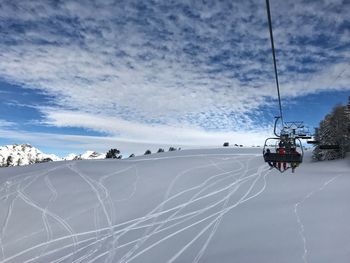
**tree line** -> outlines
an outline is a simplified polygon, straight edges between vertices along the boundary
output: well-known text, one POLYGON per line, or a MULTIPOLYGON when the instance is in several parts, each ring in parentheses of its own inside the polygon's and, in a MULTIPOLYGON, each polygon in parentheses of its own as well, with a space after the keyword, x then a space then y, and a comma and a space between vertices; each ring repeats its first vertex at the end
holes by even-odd
MULTIPOLYGON (((121 153, 119 149, 113 148, 114 149, 110 149, 106 154, 106 159, 122 159, 123 156, 119 153, 121 153)), ((181 148, 169 147, 168 151, 170 152, 173 151, 181 150, 181 148)), ((145 151, 144 155, 148 155, 153 153, 149 149, 145 151)), ((159 148, 157 152, 157 153, 161 153, 166 151, 162 148, 159 148)), ((128 158, 136 157, 135 156, 135 154, 131 154, 128 158)))

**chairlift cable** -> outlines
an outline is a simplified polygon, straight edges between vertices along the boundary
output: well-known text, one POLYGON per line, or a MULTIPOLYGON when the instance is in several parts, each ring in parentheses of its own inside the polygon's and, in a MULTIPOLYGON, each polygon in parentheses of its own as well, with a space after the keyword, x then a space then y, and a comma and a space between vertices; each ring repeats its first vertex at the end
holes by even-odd
POLYGON ((280 93, 278 76, 276 59, 275 52, 274 41, 273 36, 272 25, 272 21, 271 17, 270 10, 269 0, 266 0, 266 4, 267 12, 269 27, 270 36, 272 52, 274 67, 275 77, 277 89, 279 105, 280 115, 282 123, 282 124, 284 123, 283 118, 282 108, 281 99, 280 93))

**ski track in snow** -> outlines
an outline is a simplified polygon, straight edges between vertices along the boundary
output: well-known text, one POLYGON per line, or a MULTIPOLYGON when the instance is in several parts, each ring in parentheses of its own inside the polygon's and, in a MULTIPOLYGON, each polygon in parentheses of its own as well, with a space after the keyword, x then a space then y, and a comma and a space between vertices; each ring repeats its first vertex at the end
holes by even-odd
MULTIPOLYGON (((173 186, 178 178, 191 171, 202 168, 210 167, 211 165, 205 164, 207 165, 201 165, 196 167, 192 167, 181 172, 176 176, 175 177, 170 184, 164 198, 163 202, 162 202, 155 208, 143 217, 142 217, 134 223, 132 224, 128 227, 124 229, 122 233, 118 235, 117 240, 114 241, 117 242, 120 237, 124 235, 134 227, 143 222, 151 218, 153 219, 153 224, 159 215, 164 214, 161 212, 156 213, 154 212, 161 211, 163 206, 168 202, 183 194, 200 187, 205 184, 207 180, 199 186, 196 186, 182 191, 168 198, 168 197, 173 186)), ((149 228, 145 231, 144 235, 148 234, 149 228)))
MULTIPOLYGON (((25 193, 26 188, 27 188, 36 181, 39 177, 44 176, 48 176, 49 173, 57 169, 53 168, 44 173, 39 176, 35 176, 34 178, 30 178, 31 180, 25 187, 21 188, 17 191, 19 199, 20 198, 21 199, 30 206, 39 210, 42 214, 43 221, 45 228, 46 231, 50 236, 51 228, 48 221, 47 216, 50 216, 65 228, 68 232, 68 233, 72 235, 72 239, 74 248, 74 250, 76 250, 76 246, 77 240, 74 236, 74 232, 72 228, 65 219, 61 218, 60 216, 53 213, 47 209, 48 205, 44 208, 40 206, 31 199, 30 196, 25 193)), ((52 198, 56 198, 57 191, 56 193, 56 191, 50 183, 49 181, 46 181, 46 184, 52 193, 52 198)), ((44 250, 48 247, 46 246, 45 245, 44 250)), ((60 166, 56 168, 61 168, 61 166, 60 166)), ((44 252, 43 250, 41 254, 44 252)), ((63 166, 66 167, 66 165, 63 166)), ((51 197, 50 199, 52 201, 51 197)), ((50 205, 50 200, 49 202, 50 205)))
MULTIPOLYGON (((98 200, 99 200, 100 204, 98 207, 93 208, 94 210, 94 219, 96 231, 96 240, 101 241, 101 238, 99 238, 99 232, 100 232, 98 228, 99 222, 99 216, 97 212, 99 206, 100 207, 104 207, 104 199, 108 199, 110 206, 108 207, 114 208, 112 209, 107 209, 110 211, 114 209, 115 208, 109 195, 109 192, 102 183, 103 181, 109 177, 120 173, 128 170, 134 166, 132 166, 128 167, 119 171, 115 172, 102 176, 98 183, 84 175, 79 171, 75 167, 72 169, 72 166, 68 166, 68 167, 84 179, 89 185, 93 190, 93 191, 96 195, 98 200), (102 198, 97 187, 94 186, 95 182, 103 191, 105 196, 102 198)), ((74 255, 76 253, 74 252, 60 259, 55 260, 55 262, 60 262, 74 255)), ((106 211, 105 216, 106 214, 106 218, 109 218, 106 207, 102 210, 106 211)), ((72 245, 67 245, 62 248, 67 248, 71 246, 72 245)), ((76 244, 85 242, 85 240, 84 240, 80 242, 76 242, 76 244)), ((32 259, 31 259, 26 262, 31 262, 34 260, 32 259)), ((134 187, 136 187, 136 183, 135 181, 134 187)), ((51 242, 47 242, 47 246, 51 242)), ((93 251, 98 251, 98 248, 93 251)), ((59 251, 60 249, 59 250, 55 250, 55 252, 59 251)), ((114 232, 112 232, 112 235, 114 235, 114 232)), ((103 244, 97 244, 100 246, 103 244)), ((88 256, 84 256, 85 259, 88 256)), ((36 257, 35 259, 39 258, 40 257, 36 257)), ((77 236, 73 234, 72 236, 77 236)), ((137 178, 138 180, 138 176, 137 174, 137 178)), ((101 242, 97 242, 95 243, 99 243, 101 242)), ((131 196, 127 197, 130 198, 131 196)), ((112 219, 109 220, 113 220, 113 217, 112 219)), ((77 263, 79 260, 78 258, 77 263)), ((133 190, 136 191, 136 189, 133 190)), ((102 229, 105 230, 107 229, 102 229)))
MULTIPOLYGON (((96 260, 100 258, 106 254, 106 253, 102 254, 101 254, 97 256, 97 257, 92 260, 92 261, 96 260)), ((197 225, 199 223, 194 223, 196 224, 192 224, 191 226, 197 225)), ((181 231, 177 231, 177 233, 183 232, 181 231)), ((183 228, 186 230, 188 227, 183 228)), ((170 235, 171 238, 173 235, 170 235)), ((201 222, 204 220, 199 221, 201 222)), ((157 242, 156 246, 158 244, 157 242)), ((138 256, 140 254, 139 252, 138 256)), ((154 245, 151 247, 152 248, 154 245)), ((137 256, 133 257, 134 258, 137 256)))
MULTIPOLYGON (((72 237, 74 243, 73 244, 76 248, 76 244, 77 240, 74 233, 73 229, 71 227, 64 219, 57 215, 53 213, 48 210, 46 210, 34 202, 30 197, 25 194, 20 190, 18 192, 18 197, 21 199, 30 206, 38 210, 42 213, 44 213, 50 216, 51 217, 64 227, 67 231, 72 237)), ((44 242, 47 244, 50 242, 44 242)))
MULTIPOLYGON (((77 252, 82 250, 94 244, 95 243, 92 243, 88 244, 88 245, 77 250, 77 252)), ((102 253, 104 254, 100 254, 95 258, 93 259, 95 260, 99 259, 101 257, 106 255, 106 253, 102 253)), ((134 240, 136 241, 132 241, 127 244, 125 244, 121 246, 117 247, 120 248, 126 246, 131 243, 131 244, 139 240, 134 240)), ((66 255, 65 258, 69 257, 73 255, 73 253, 66 255)), ((94 238, 91 238, 91 239, 80 241, 82 243, 86 241, 92 240, 94 238)), ((52 253, 56 252, 62 249, 56 249, 56 251, 52 251, 52 253)), ((104 239, 108 238, 110 236, 105 236, 104 239)), ((71 246, 69 245, 67 246, 63 247, 65 248, 71 246)), ((194 224, 190 226, 194 226, 197 224, 194 224)), ((208 218, 209 218, 213 216, 209 216, 208 218)), ((172 226, 168 227, 168 228, 172 228, 170 227, 172 226)), ((163 230, 158 231, 160 232, 163 230)), ((201 212, 203 211, 198 211, 201 212)), ((201 222, 203 221, 202 219, 201 222)), ((186 229, 188 228, 187 226, 186 229)))
MULTIPOLYGON (((173 262, 193 243, 204 233, 210 228, 212 224, 208 224, 208 226, 203 229, 199 233, 194 239, 193 239, 172 257, 168 262, 173 262)), ((198 259, 200 258, 200 254, 204 253, 204 252, 210 241, 212 237, 215 233, 221 221, 222 220, 217 220, 209 236, 209 237, 194 260, 194 262, 198 259)), ((233 188, 233 191, 230 191, 226 198, 221 210, 225 209, 226 208, 231 196, 239 188, 239 184, 233 188)), ((246 168, 239 178, 240 179, 246 174, 248 170, 248 166, 246 166, 246 168)), ((211 162, 214 166, 220 170, 222 170, 217 164, 212 161, 211 162)), ((239 163, 242 165, 242 169, 243 167, 242 162, 239 163)), ((235 178, 233 177, 237 174, 233 174, 232 177, 235 178)), ((222 218, 221 216, 220 219, 222 218)))
MULTIPOLYGON (((182 207, 173 214, 162 224, 157 227, 153 232, 154 233, 156 233, 159 228, 160 228, 166 223, 179 213, 196 199, 199 195, 210 187, 221 181, 222 179, 226 179, 225 177, 223 178, 218 180, 208 185, 203 188, 192 197, 186 205, 182 207)), ((240 167, 236 170, 232 171, 226 171, 219 167, 216 163, 211 160, 209 160, 211 164, 219 170, 225 173, 223 174, 225 174, 228 172, 233 174, 229 176, 233 178, 236 176, 244 166, 243 163, 237 160, 235 160, 240 167)), ((137 246, 139 246, 147 240, 146 237, 141 244, 137 246)), ((189 218, 190 219, 197 215, 197 213, 189 218)), ((170 192, 171 188, 167 191, 170 192)), ((242 174, 240 178, 244 175, 242 174)), ((127 255, 130 256, 130 254, 127 255)))
POLYGON ((55 167, 40 172, 36 171, 29 172, 23 173, 13 176, 11 176, 11 181, 7 181, 3 184, 6 184, 6 187, 3 187, 3 188, 0 192, 5 188, 6 189, 6 193, 4 195, 0 195, 0 200, 7 199, 9 196, 18 194, 17 193, 18 185, 20 185, 25 181, 32 178, 32 177, 36 178, 44 176, 49 173, 65 167, 66 167, 66 164, 62 164, 55 167), (12 187, 12 186, 16 186, 16 188, 8 193, 8 189, 12 187), (21 178, 20 180, 16 180, 17 178, 21 178))
MULTIPOLYGON (((178 219, 181 219, 185 217, 186 219, 176 223, 168 227, 167 227, 155 232, 155 234, 157 234, 173 227, 187 220, 188 218, 186 218, 188 215, 192 217, 189 217, 192 218, 197 215, 202 213, 207 210, 222 202, 222 200, 221 200, 216 203, 215 204, 203 209, 181 216, 175 218, 171 221, 174 221, 178 219)), ((144 238, 140 238, 126 243, 125 243, 117 247, 117 248, 121 248, 129 245, 139 241, 143 239, 144 238)), ((136 229, 140 229, 140 228, 153 226, 158 223, 155 223, 156 224, 151 224, 133 228, 130 230, 136 229)), ((86 246, 81 248, 81 250, 85 248, 95 244, 96 242, 92 243, 91 243, 86 246)), ((167 220, 165 221, 158 222, 161 223, 167 223, 171 220, 167 220)), ((109 237, 111 236, 107 235, 102 239, 104 240, 109 237)), ((92 240, 92 238, 82 241, 80 242, 84 242, 88 240, 92 240)), ((107 253, 105 253, 99 256, 103 256, 107 253)), ((151 235, 147 235, 148 238, 151 235)), ((101 241, 103 240, 98 240, 101 241)))
POLYGON ((5 259, 5 251, 3 245, 3 240, 2 242, 8 224, 12 214, 12 212, 15 202, 19 196, 19 191, 23 191, 29 186, 38 178, 62 167, 62 165, 55 167, 37 174, 34 172, 23 173, 15 176, 11 177, 12 182, 6 181, 0 192, 5 189, 5 194, 1 196, 0 195, 0 200, 5 200, 6 202, 9 198, 9 197, 14 195, 8 207, 4 222, 1 227, 0 234, 0 246, 2 255, 2 259, 5 259), (26 186, 22 187, 22 183, 23 183, 29 179, 31 179, 31 180, 26 186), (8 192, 11 187, 14 187, 12 186, 16 186, 15 190, 13 191, 8 192), (17 181, 14 180, 17 178, 21 177, 26 176, 22 179, 17 181))
MULTIPOLYGON (((42 213, 42 217, 45 227, 46 232, 47 230, 47 241, 51 240, 53 235, 51 227, 48 220, 47 214, 47 210, 50 205, 56 200, 58 195, 56 190, 52 184, 49 178, 49 174, 46 174, 44 180, 47 187, 50 191, 51 192, 51 196, 45 208, 44 213, 42 213)), ((47 246, 45 246, 42 251, 40 255, 40 256, 44 253, 47 248, 47 246)))
MULTIPOLYGON (((5 190, 5 194, 0 196, 0 200, 4 200, 6 201, 10 198, 8 197, 15 195, 12 199, 9 206, 6 214, 5 219, 0 231, 0 244, 2 259, 5 259, 5 253, 3 245, 3 237, 6 231, 7 226, 11 217, 14 204, 16 200, 19 196, 18 194, 21 188, 21 184, 27 180, 32 179, 29 184, 22 188, 22 191, 38 178, 41 176, 46 175, 52 171, 56 170, 62 167, 63 166, 59 166, 45 171, 41 173, 37 174, 35 172, 23 173, 19 175, 11 177, 11 182, 7 181, 4 183, 4 187, 1 188, 0 192, 1 194, 1 191, 5 190), (21 176, 25 176, 24 178, 18 181, 12 182, 17 178, 21 176), (16 190, 12 191, 9 192, 9 189, 14 186, 16 186, 16 190), (34 179, 31 178, 34 177, 34 179)), ((43 213, 43 218, 46 231, 47 229, 48 231, 48 226, 43 213)))
MULTIPOLYGON (((77 217, 91 210, 92 210, 94 211, 94 215, 98 216, 98 214, 96 210, 98 209, 100 205, 98 203, 98 205, 90 207, 87 208, 79 211, 78 212, 67 217, 66 220, 68 221, 73 218, 77 217)), ((29 238, 43 232, 43 231, 41 228, 40 230, 30 233, 32 234, 26 235, 25 235, 8 243, 8 244, 12 244, 20 241, 24 239, 29 238)), ((115 175, 128 170, 134 166, 131 166, 129 167, 116 172, 114 172, 102 177, 101 179, 107 177, 111 177, 109 176, 115 175)), ((126 201, 130 198, 132 198, 132 196, 130 196, 126 199, 114 200, 114 202, 122 201, 126 201)), ((95 228, 98 229, 98 228, 96 225, 96 221, 94 221, 95 223, 95 228)), ((98 231, 94 234, 98 235, 98 231)), ((96 220, 96 219, 97 218, 93 219, 96 220)))
MULTIPOLYGON (((245 200, 244 198, 248 195, 257 181, 256 179, 255 183, 253 183, 249 189, 240 200, 239 202, 235 203, 235 204, 225 208, 221 211, 214 213, 213 214, 183 228, 174 232, 171 234, 163 238, 144 249, 129 259, 127 262, 129 262, 146 252, 156 246, 170 238, 192 227, 201 223, 214 216, 219 215, 219 216, 209 223, 209 225, 205 228, 208 228, 213 225, 220 216, 222 216, 232 209, 236 207, 240 204, 249 200, 250 198, 245 200)), ((189 244, 191 244, 202 234, 207 230, 205 229, 200 232, 192 241, 182 249, 171 259, 172 261, 176 259, 183 251, 189 247, 189 244)))
MULTIPOLYGON (((181 172, 173 179, 168 188, 162 203, 156 207, 156 209, 152 211, 159 211, 160 214, 155 217, 150 227, 146 229, 140 242, 139 242, 128 252, 122 258, 119 262, 123 262, 127 260, 147 239, 149 237, 153 235, 148 233, 155 222, 161 213, 162 215, 163 210, 163 206, 169 201, 183 194, 195 189, 203 187, 208 182, 213 179, 213 178, 231 173, 233 171, 224 171, 224 173, 216 174, 203 182, 203 183, 198 186, 188 189, 176 194, 173 196, 169 197, 172 189, 177 180, 189 172, 198 169, 211 167, 213 162, 211 164, 202 166, 193 167, 185 170, 181 172)), ((180 208, 180 210, 184 208, 191 203, 192 203, 193 199, 192 197, 187 203, 183 203, 180 208)), ((167 219, 164 223, 167 223, 171 218, 172 216, 176 215, 176 211, 175 214, 174 214, 167 219)), ((158 229, 164 225, 163 223, 162 225, 161 225, 152 232, 157 232, 158 229)), ((197 201, 201 199, 196 200, 197 201)))
MULTIPOLYGON (((252 169, 257 169, 257 173, 245 175, 250 171, 248 162, 244 165, 238 160, 239 167, 231 171, 225 171, 219 166, 221 162, 216 163, 210 160, 210 164, 190 168, 179 173, 170 184, 163 200, 154 209, 144 216, 118 224, 113 225, 114 218, 111 210, 113 202, 110 197, 108 190, 103 184, 104 180, 115 173, 102 176, 99 181, 94 180, 83 174, 75 167, 67 167, 83 178, 89 185, 96 196, 108 222, 108 226, 102 228, 95 217, 95 229, 90 231, 75 233, 63 219, 52 213, 47 209, 52 201, 57 198, 57 192, 47 178, 45 181, 51 193, 51 197, 45 208, 39 206, 24 193, 25 189, 17 189, 17 196, 30 205, 42 212, 43 217, 49 216, 56 220, 68 230, 69 234, 53 240, 47 220, 47 241, 43 242, 9 257, 3 257, 3 262, 7 262, 36 249, 42 249, 40 254, 25 261, 31 262, 42 257, 52 255, 67 248, 74 246, 74 251, 57 259, 53 262, 61 262, 76 255, 87 248, 92 247, 80 257, 76 258, 73 262, 88 261, 93 262, 107 256, 106 261, 114 262, 114 250, 131 245, 134 246, 121 258, 119 262, 130 262, 149 250, 174 236, 210 219, 211 221, 194 238, 174 255, 170 262, 175 260, 192 244, 210 229, 209 236, 194 260, 198 262, 204 253, 210 241, 214 235, 224 215, 239 205, 257 196, 265 189, 266 183, 265 178, 268 173, 265 165, 252 169), (213 175, 200 184, 171 195, 171 191, 176 181, 182 176, 194 170, 211 166, 216 168, 222 172, 213 175), (218 206, 222 206, 219 211, 213 212, 208 216, 180 228, 144 248, 141 247, 149 238, 186 222, 218 206), (194 203, 227 190, 227 195, 207 207, 198 209, 179 215, 185 208, 194 203), (136 229, 146 229, 140 237, 123 244, 118 244, 118 240, 129 232, 136 229), (248 189, 236 203, 229 205, 231 196, 243 185, 252 180, 248 189), (189 192, 194 194, 190 199, 165 210, 164 205, 189 192), (205 190, 231 177, 232 183, 204 195, 205 190), (60 247, 45 251, 49 245, 67 239, 73 239, 74 243, 60 247), (264 183, 262 189, 250 196, 256 184, 263 177, 264 183), (101 247, 103 242, 112 237, 111 243, 101 247), (170 214, 166 219, 158 220, 159 216, 170 214), (78 237, 88 236, 84 239, 78 240, 78 237), (244 172, 240 172, 242 168, 246 168, 244 172), (105 249, 106 251, 101 253, 101 249, 105 249), (145 223, 151 219, 151 223, 145 223), (237 175, 241 176, 234 180, 237 175), (110 204, 106 206, 105 202, 110 204)), ((131 193, 127 199, 131 198, 135 194, 139 177, 136 165, 124 169, 124 171, 135 167, 136 179, 131 193)), ((225 154, 214 154, 215 158, 225 154)), ((154 160, 169 158, 150 158, 154 160)), ((39 177, 34 177, 30 184, 39 177)), ((226 161, 232 158, 221 158, 226 161)), ((208 157, 208 155, 195 155, 199 156, 208 157)), ((179 156, 183 158, 192 156, 179 156)), ((226 154, 232 156, 235 154, 226 154)))
MULTIPOLYGON (((66 248, 70 247, 73 245, 75 248, 78 243, 82 243, 79 241, 77 241, 77 236, 70 227, 63 219, 61 219, 62 221, 61 222, 59 218, 55 218, 70 232, 69 238, 73 238, 74 240, 73 244, 70 244, 63 247, 66 248)), ((57 198, 57 192, 50 182, 49 180, 46 180, 47 187, 49 188, 52 193, 52 197, 50 199, 51 202, 57 198)), ((35 181, 39 176, 46 175, 50 172, 57 169, 63 167, 59 166, 49 170, 37 176, 27 185, 22 189, 22 191, 35 181)), ((42 256, 46 255, 46 253, 43 254, 43 251, 40 255, 25 261, 26 262, 31 262, 34 260, 38 259, 42 256)), ((48 245, 52 243, 51 240, 46 241, 48 242, 41 243, 44 244, 44 251, 48 245)), ((119 173, 120 172, 113 172, 112 174, 106 175, 109 176, 119 173)), ((45 228, 47 232, 49 231, 46 227, 47 225, 44 221, 45 228)), ((48 211, 43 211, 43 215, 45 214, 46 216, 47 212, 48 211)), ((40 207, 39 206, 35 207, 40 209, 40 207)), ((37 233, 41 232, 43 230, 36 232, 37 233)), ((52 216, 51 212, 48 214, 52 216)), ((26 200, 29 202, 30 204, 30 200, 26 200)), ((35 205, 34 203, 30 205, 35 205)), ((64 165, 65 168, 67 166, 65 165, 64 165)), ((97 233, 98 236, 98 230, 96 233, 97 233)), ((84 242, 86 241, 81 241, 84 242)))
MULTIPOLYGON (((216 221, 210 234, 204 245, 203 245, 201 249, 196 256, 193 262, 199 262, 200 259, 203 255, 210 242, 217 230, 220 224, 223 217, 223 215, 220 215, 216 221)), ((228 197, 223 205, 222 210, 224 210, 227 206, 233 193, 237 192, 236 191, 239 187, 239 185, 234 188, 230 192, 228 197)), ((238 178, 240 179, 249 171, 248 167, 250 166, 248 165, 247 165, 245 170, 244 173, 238 178)), ((249 161, 248 159, 248 164, 249 164, 250 159, 249 161)), ((220 169, 220 167, 216 167, 219 169, 220 169)))
POLYGON ((139 171, 138 173, 138 169, 135 165, 135 174, 136 178, 134 182, 133 183, 133 189, 129 195, 130 196, 128 196, 124 198, 114 200, 114 202, 121 202, 130 200, 135 194, 137 189, 137 185, 140 178, 139 171))
MULTIPOLYGON (((183 210, 186 207, 198 196, 205 190, 209 187, 207 186, 201 190, 196 194, 192 197, 186 205, 182 207, 169 217, 168 218, 163 224, 161 224, 156 228, 155 228, 151 234, 148 234, 148 230, 150 229, 149 227, 145 233, 144 233, 143 237, 140 242, 139 242, 134 246, 132 250, 131 250, 126 254, 125 254, 119 262, 123 262, 127 260, 127 258, 131 256, 133 252, 137 250, 147 239, 166 223, 170 220, 177 214, 183 210)), ((182 177, 185 173, 182 172, 177 175, 174 180, 170 185, 166 193, 164 200, 168 199, 173 186, 176 180, 178 180, 181 175, 182 177)), ((212 166, 214 166, 218 168, 217 164, 210 160, 212 166)), ((226 174, 227 172, 229 172, 222 169, 218 169, 226 174)), ((208 186, 212 186, 215 182, 211 184, 208 186)), ((237 163, 241 165, 241 161, 237 163)), ((154 221, 157 219, 156 217, 154 221)), ((238 170, 240 169, 239 167, 238 170)))
POLYGON ((307 245, 306 246, 307 240, 305 234, 305 227, 303 223, 299 214, 298 209, 304 203, 315 194, 323 190, 327 185, 331 183, 338 178, 344 175, 345 174, 340 174, 336 176, 335 176, 328 180, 320 187, 310 192, 294 205, 294 211, 297 221, 297 223, 299 227, 299 233, 301 240, 302 238, 303 246, 303 252, 302 259, 304 263, 308 263, 307 256, 308 252, 307 245))
POLYGON ((114 238, 114 233, 112 225, 112 220, 113 220, 112 216, 108 213, 104 200, 106 200, 109 205, 109 211, 114 211, 110 209, 115 206, 114 205, 109 192, 103 185, 103 184, 88 177, 81 172, 75 167, 72 166, 74 165, 68 165, 69 169, 76 173, 89 185, 96 196, 102 209, 108 224, 110 231, 114 238), (104 197, 103 198, 101 194, 99 188, 102 189, 103 193, 104 193, 104 197))
POLYGON ((3 247, 3 240, 2 242, 8 224, 12 213, 14 203, 17 197, 16 195, 10 202, 10 203, 7 210, 4 222, 1 228, 0 235, 0 243, 2 258, 3 260, 6 256, 5 255, 4 245, 3 247))

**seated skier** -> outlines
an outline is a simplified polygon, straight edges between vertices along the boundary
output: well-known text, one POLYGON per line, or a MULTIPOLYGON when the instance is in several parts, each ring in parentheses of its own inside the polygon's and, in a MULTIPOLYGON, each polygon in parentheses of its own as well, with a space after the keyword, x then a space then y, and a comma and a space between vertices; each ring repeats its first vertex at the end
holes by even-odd
MULTIPOLYGON (((264 157, 268 157, 271 153, 270 149, 267 149, 265 155, 264 153, 264 157)), ((272 168, 276 166, 270 161, 267 162, 271 169, 272 168)))
POLYGON ((291 152, 292 144, 293 143, 289 140, 288 140, 286 141, 285 141, 284 145, 285 151, 287 154, 291 152))
MULTIPOLYGON (((281 141, 279 144, 279 148, 277 150, 278 154, 282 156, 281 157, 285 155, 286 151, 285 150, 284 145, 281 141)), ((278 168, 281 172, 281 167, 283 164, 283 170, 286 170, 287 169, 287 165, 286 162, 278 162, 278 168)))
MULTIPOLYGON (((294 174, 295 168, 296 168, 300 165, 299 164, 298 162, 292 162, 291 165, 292 171, 294 174)), ((300 156, 300 154, 297 150, 296 152, 296 148, 294 147, 292 148, 291 149, 291 154, 295 155, 300 156)))

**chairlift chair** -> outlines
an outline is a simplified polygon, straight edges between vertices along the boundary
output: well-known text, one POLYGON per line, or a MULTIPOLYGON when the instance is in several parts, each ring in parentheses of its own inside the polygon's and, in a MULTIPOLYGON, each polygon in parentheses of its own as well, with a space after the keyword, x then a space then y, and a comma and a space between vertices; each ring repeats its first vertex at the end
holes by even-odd
POLYGON ((285 154, 280 154, 277 152, 279 147, 279 143, 284 141, 280 138, 276 137, 266 138, 263 150, 264 161, 267 162, 274 163, 278 163, 278 162, 291 164, 294 163, 300 164, 303 160, 304 152, 300 139, 295 139, 300 143, 294 143, 294 146, 292 143, 291 149, 294 148, 295 152, 290 151, 286 151, 285 154), (275 141, 275 143, 274 152, 272 152, 269 145, 271 145, 271 141, 275 141), (270 149, 271 153, 267 154, 267 149, 270 149))
POLYGON ((266 139, 264 144, 263 151, 263 155, 264 161, 270 165, 273 164, 272 167, 277 169, 283 172, 282 170, 278 169, 276 164, 279 164, 279 167, 283 162, 286 166, 288 164, 288 168, 292 168, 292 172, 301 163, 303 162, 304 152, 301 140, 305 138, 305 136, 299 136, 297 130, 293 128, 292 131, 287 125, 283 125, 283 127, 279 134, 276 129, 278 121, 280 120, 280 117, 276 117, 274 128, 274 133, 276 137, 271 137, 266 139), (279 154, 278 150, 281 146, 284 150, 284 154, 279 154), (271 147, 272 144, 275 147, 271 147))

